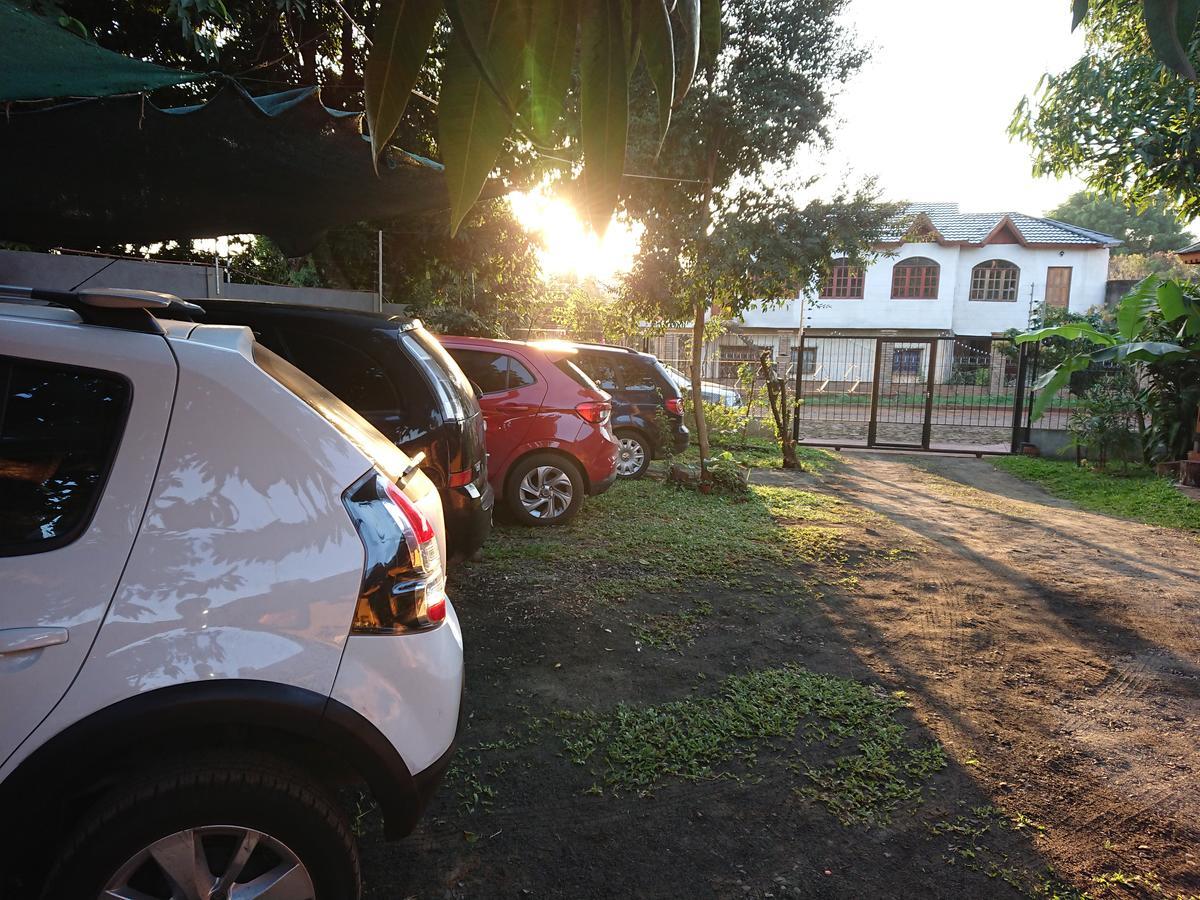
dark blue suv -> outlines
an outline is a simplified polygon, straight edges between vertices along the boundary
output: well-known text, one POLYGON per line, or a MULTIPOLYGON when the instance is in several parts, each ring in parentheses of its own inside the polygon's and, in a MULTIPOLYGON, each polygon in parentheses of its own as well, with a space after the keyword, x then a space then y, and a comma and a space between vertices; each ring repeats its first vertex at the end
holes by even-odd
POLYGON ((679 387, 655 356, 619 346, 573 343, 577 356, 572 361, 612 397, 612 427, 619 444, 618 477, 637 478, 644 474, 653 458, 663 455, 664 448, 659 446, 658 415, 665 415, 666 431, 670 436, 672 454, 682 453, 688 445, 689 433, 684 424, 683 401, 679 387))

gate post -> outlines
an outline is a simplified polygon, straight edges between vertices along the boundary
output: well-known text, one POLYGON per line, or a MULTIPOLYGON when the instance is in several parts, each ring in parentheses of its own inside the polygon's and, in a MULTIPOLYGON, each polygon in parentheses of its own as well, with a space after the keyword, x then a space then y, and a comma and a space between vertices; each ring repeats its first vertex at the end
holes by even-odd
POLYGON ((872 391, 869 423, 868 427, 867 446, 871 447, 875 445, 877 433, 877 417, 882 365, 882 353, 883 341, 876 336, 875 340, 875 354, 872 383, 872 391))
POLYGON ((1019 453, 1022 442, 1028 439, 1028 434, 1022 435, 1022 429, 1023 407, 1025 399, 1026 382, 1028 370, 1028 343, 1022 343, 1020 347, 1017 376, 1014 394, 1010 453, 1019 453))
POLYGON ((797 351, 797 359, 795 385, 793 400, 794 404, 792 426, 792 440, 797 443, 800 439, 799 408, 802 401, 805 338, 803 319, 799 333, 799 341, 797 351))

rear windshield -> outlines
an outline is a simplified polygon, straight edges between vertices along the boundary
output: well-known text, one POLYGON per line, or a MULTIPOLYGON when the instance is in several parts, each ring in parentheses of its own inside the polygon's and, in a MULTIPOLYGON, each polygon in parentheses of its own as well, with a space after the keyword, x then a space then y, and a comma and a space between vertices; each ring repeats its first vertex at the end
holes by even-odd
POLYGON ((412 467, 410 458, 349 406, 300 370, 256 341, 253 345, 253 358, 259 368, 297 396, 327 421, 380 468, 394 482, 412 467))
POLYGON ((600 391, 598 385, 581 369, 567 357, 563 357, 554 362, 554 365, 583 387, 596 391, 600 391))
POLYGON ((424 328, 420 326, 400 332, 401 345, 423 370, 433 385, 445 418, 452 421, 465 421, 477 411, 478 406, 471 384, 459 366, 434 337, 424 328))
POLYGON ((665 395, 670 397, 682 395, 681 391, 690 386, 690 380, 673 368, 655 360, 654 365, 662 379, 665 389, 665 395))

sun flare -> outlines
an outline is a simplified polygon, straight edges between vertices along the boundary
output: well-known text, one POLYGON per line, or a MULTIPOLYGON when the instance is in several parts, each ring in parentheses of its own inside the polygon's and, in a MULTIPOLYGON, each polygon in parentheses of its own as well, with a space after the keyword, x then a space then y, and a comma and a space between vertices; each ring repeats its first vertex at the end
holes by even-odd
POLYGON ((613 218, 603 238, 594 233, 582 220, 570 203, 552 194, 546 186, 525 193, 519 192, 508 196, 516 216, 523 226, 539 236, 543 246, 538 253, 543 275, 546 279, 570 278, 606 282, 630 270, 638 247, 638 235, 629 223, 613 218))

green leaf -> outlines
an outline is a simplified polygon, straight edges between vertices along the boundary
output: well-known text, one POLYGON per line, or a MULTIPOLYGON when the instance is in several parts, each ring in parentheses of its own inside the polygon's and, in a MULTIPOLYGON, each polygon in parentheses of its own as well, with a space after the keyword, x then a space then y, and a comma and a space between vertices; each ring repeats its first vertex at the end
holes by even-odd
POLYGON ((722 34, 721 23, 722 5, 721 0, 702 0, 700 15, 700 47, 699 58, 705 67, 715 64, 721 44, 722 34))
POLYGON ((400 123, 413 89, 423 65, 442 6, 438 0, 383 0, 364 72, 365 107, 370 135, 373 160, 377 166, 378 157, 400 123))
MULTIPOLYGON (((477 68, 485 83, 512 118, 516 118, 518 113, 513 97, 513 86, 504 83, 504 79, 498 77, 488 57, 486 31, 492 23, 490 12, 494 4, 475 0, 444 0, 447 14, 450 19, 454 33, 477 68)), ((516 9, 527 32, 524 39, 528 45, 529 5, 525 3, 516 9)))
POLYGON ((642 55, 649 75, 654 84, 658 102, 659 138, 655 153, 656 158, 661 149, 670 123, 675 79, 675 64, 671 25, 667 6, 668 0, 643 0, 641 7, 641 27, 642 55))
POLYGON ((1165 320, 1170 322, 1187 314, 1189 310, 1184 298, 1183 292, 1179 284, 1173 281, 1164 281, 1158 288, 1156 294, 1156 300, 1165 320))
POLYGON ((569 88, 578 28, 579 0, 532 0, 531 17, 531 37, 525 58, 526 76, 530 90, 529 102, 531 127, 534 138, 546 144, 552 144, 558 122, 563 113, 565 97, 569 88))
POLYGON ((621 0, 585 0, 586 5, 582 23, 580 69, 580 125, 584 164, 582 176, 584 210, 595 231, 603 235, 617 201, 624 169, 628 122, 628 83, 621 0))
POLYGON ((1153 304, 1153 299, 1147 292, 1135 290, 1122 299, 1117 309, 1117 318, 1118 332, 1125 341, 1130 341, 1142 331, 1153 304))
POLYGON ((459 3, 462 13, 470 17, 475 53, 471 51, 457 30, 448 48, 439 101, 439 147, 445 168, 450 204, 450 231, 454 234, 479 195, 512 128, 513 106, 502 102, 485 78, 476 62, 477 53, 506 97, 514 96, 520 83, 528 28, 527 8, 523 0, 479 0, 471 3, 459 3))
POLYGON ((1196 79, 1197 75, 1189 58, 1186 46, 1194 29, 1198 9, 1192 0, 1143 0, 1144 17, 1152 45, 1159 60, 1168 68, 1189 79, 1196 79))
POLYGON ((1033 384, 1033 389, 1038 392, 1031 413, 1031 419, 1036 420, 1042 417, 1046 409, 1062 389, 1067 386, 1073 373, 1088 368, 1093 360, 1089 355, 1070 356, 1058 366, 1046 373, 1033 384))
POLYGON ((679 105, 690 87, 698 67, 700 46, 700 0, 678 0, 676 7, 682 29, 681 36, 681 55, 677 64, 677 74, 679 78, 675 93, 675 106, 679 105))
POLYGON ((1019 335, 1015 339, 1015 343, 1024 343, 1041 340, 1052 337, 1059 337, 1069 340, 1085 339, 1102 346, 1109 346, 1115 344, 1116 340, 1112 335, 1097 331, 1094 327, 1087 323, 1072 323, 1063 325, 1045 328, 1019 335))
POLYGON ((1169 362, 1188 357, 1188 351, 1183 347, 1175 343, 1152 341, 1142 341, 1126 343, 1092 353, 1092 359, 1097 362, 1118 361, 1153 362, 1169 362))
POLYGON ((1084 20, 1088 12, 1089 4, 1089 0, 1073 0, 1073 13, 1072 30, 1077 29, 1084 20))
POLYGON ((60 27, 86 40, 91 40, 91 34, 85 25, 79 19, 66 15, 60 15, 57 20, 60 27))

